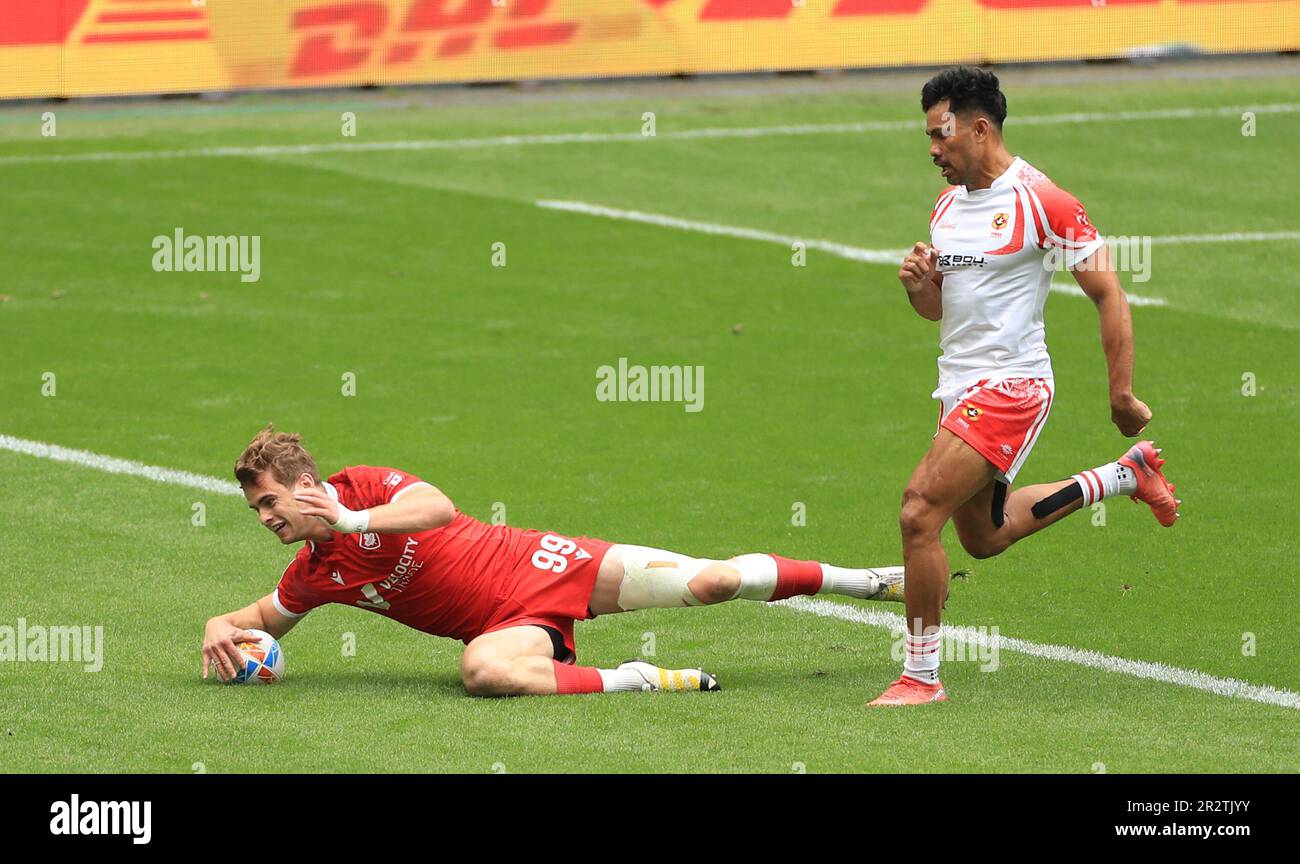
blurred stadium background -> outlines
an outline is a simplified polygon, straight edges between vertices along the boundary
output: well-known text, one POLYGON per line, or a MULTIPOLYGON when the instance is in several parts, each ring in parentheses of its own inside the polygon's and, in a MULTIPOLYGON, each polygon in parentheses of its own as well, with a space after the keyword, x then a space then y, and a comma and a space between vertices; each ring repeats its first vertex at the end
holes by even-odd
POLYGON ((0 98, 17 98, 220 91, 245 88, 313 87, 901 66, 1163 56, 1300 50, 1296 0, 840 0, 0 0, 0 98))

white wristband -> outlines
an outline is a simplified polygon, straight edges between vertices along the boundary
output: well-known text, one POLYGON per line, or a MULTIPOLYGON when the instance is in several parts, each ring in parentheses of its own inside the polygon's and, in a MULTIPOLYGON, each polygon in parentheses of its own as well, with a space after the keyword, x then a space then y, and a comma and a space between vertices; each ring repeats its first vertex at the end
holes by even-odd
POLYGON ((330 527, 334 530, 343 533, 363 533, 368 530, 370 521, 370 510, 353 511, 339 503, 340 514, 336 522, 330 523, 330 527))

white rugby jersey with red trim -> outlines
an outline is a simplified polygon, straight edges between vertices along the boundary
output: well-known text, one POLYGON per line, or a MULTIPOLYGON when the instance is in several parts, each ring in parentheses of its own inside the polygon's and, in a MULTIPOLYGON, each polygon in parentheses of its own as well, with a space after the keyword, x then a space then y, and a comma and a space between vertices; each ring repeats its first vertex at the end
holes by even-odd
POLYGON ((1043 309, 1056 268, 1076 266, 1104 244, 1079 201, 1021 158, 1015 157, 1009 168, 986 189, 970 190, 963 186, 949 187, 939 194, 930 220, 931 245, 938 253, 942 301, 939 370, 935 399, 966 388, 981 380, 1020 377, 1052 378, 1052 367, 1045 341, 1043 309))

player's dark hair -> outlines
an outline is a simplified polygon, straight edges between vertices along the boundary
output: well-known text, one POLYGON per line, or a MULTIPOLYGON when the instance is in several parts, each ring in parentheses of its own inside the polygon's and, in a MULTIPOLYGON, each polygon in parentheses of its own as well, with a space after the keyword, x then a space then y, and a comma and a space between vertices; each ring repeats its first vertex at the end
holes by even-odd
POLYGON ((291 486, 303 472, 309 474, 318 485, 320 479, 314 459, 301 444, 301 436, 296 433, 275 432, 273 424, 269 424, 255 436, 235 463, 235 475, 241 486, 255 484, 263 472, 269 471, 276 480, 286 487, 291 486))
POLYGON ((949 110, 954 114, 978 112, 988 117, 1000 131, 1007 114, 1007 105, 997 77, 993 72, 975 67, 959 66, 942 71, 926 82, 921 91, 921 104, 924 112, 945 99, 949 101, 949 110))

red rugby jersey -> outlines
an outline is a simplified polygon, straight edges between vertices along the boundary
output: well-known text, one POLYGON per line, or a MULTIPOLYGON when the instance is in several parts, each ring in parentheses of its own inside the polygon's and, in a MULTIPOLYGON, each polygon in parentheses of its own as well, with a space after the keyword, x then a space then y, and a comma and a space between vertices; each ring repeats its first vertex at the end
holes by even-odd
MULTIPOLYGON (((307 542, 285 571, 273 595, 275 606, 285 616, 298 617, 325 603, 340 603, 365 608, 427 633, 469 641, 483 630, 502 597, 510 597, 521 574, 520 564, 532 551, 533 533, 503 525, 488 525, 457 510, 452 522, 441 528, 409 534, 376 533, 348 534, 332 532, 329 542, 307 542)), ((328 477, 326 492, 351 510, 361 510, 395 501, 409 489, 429 485, 414 475, 388 467, 354 466, 328 477)))

